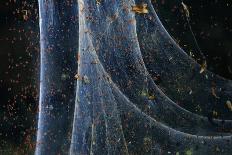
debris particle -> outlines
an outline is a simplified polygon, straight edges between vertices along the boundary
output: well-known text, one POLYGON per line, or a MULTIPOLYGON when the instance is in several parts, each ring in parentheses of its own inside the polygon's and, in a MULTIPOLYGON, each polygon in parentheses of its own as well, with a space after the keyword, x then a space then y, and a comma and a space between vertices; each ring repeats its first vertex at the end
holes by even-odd
POLYGON ((190 57, 194 58, 195 57, 192 51, 190 51, 190 57))
POLYGON ((155 98, 155 96, 153 95, 149 95, 148 99, 150 100, 154 100, 155 98))
POLYGON ((142 4, 138 5, 132 6, 132 11, 139 14, 147 14, 148 13, 147 4, 142 4))
POLYGON ((145 151, 147 152, 151 149, 152 143, 152 141, 150 137, 144 137, 143 142, 145 151))
POLYGON ((232 110, 232 104, 230 100, 228 100, 227 99, 226 104, 228 108, 228 110, 229 108, 231 112, 232 110))
POLYGON ((218 112, 214 110, 213 112, 213 116, 216 117, 218 116, 218 112))
POLYGON ((182 5, 185 12, 186 17, 189 18, 190 16, 189 10, 187 5, 185 4, 183 3, 185 2, 181 2, 181 6, 182 5))
POLYGON ((200 73, 201 74, 206 70, 207 66, 207 62, 205 61, 201 64, 200 73))
POLYGON ((148 94, 146 90, 142 90, 141 92, 141 96, 148 96, 148 94))
POLYGON ((191 149, 189 150, 188 150, 184 153, 187 155, 192 155, 193 153, 191 149))
POLYGON ((228 66, 228 69, 229 73, 232 73, 232 70, 230 66, 228 66))
POLYGON ((77 61, 81 60, 80 59, 80 55, 78 51, 76 57, 77 61))
POLYGON ((101 0, 96 0, 96 4, 99 5, 101 4, 101 0))
POLYGON ((81 76, 78 74, 76 74, 75 77, 77 80, 81 80, 81 76))
POLYGON ((85 84, 89 84, 90 82, 89 78, 85 75, 83 77, 83 81, 85 84))
POLYGON ((46 108, 47 109, 49 110, 53 110, 55 108, 51 105, 47 105, 46 108))
POLYGON ((98 64, 100 62, 98 60, 94 60, 90 63, 93 64, 98 64))
POLYGON ((212 94, 215 98, 219 99, 220 97, 217 96, 216 91, 215 89, 217 88, 213 87, 211 89, 212 94))
POLYGON ((191 89, 189 92, 189 95, 191 95, 193 91, 191 89))
POLYGON ((220 152, 220 149, 217 145, 215 149, 216 152, 220 152))
POLYGON ((85 75, 82 77, 78 74, 76 74, 75 77, 77 80, 82 80, 85 84, 89 84, 90 82, 89 78, 85 75))
POLYGON ((161 77, 158 73, 154 78, 154 80, 156 84, 160 84, 161 80, 161 77))
POLYGON ((107 75, 106 78, 106 79, 110 84, 112 82, 111 77, 107 75))
POLYGON ((67 80, 69 78, 68 74, 63 73, 61 76, 61 80, 67 80))
POLYGON ((26 10, 22 10, 23 15, 23 19, 26 21, 27 21, 29 17, 28 16, 28 11, 26 10))
POLYGON ((142 90, 141 92, 141 96, 147 97, 149 100, 155 100, 156 96, 155 98, 155 95, 148 93, 147 90, 142 90))
POLYGON ((201 112, 202 110, 200 106, 201 105, 197 105, 196 107, 196 111, 201 112))

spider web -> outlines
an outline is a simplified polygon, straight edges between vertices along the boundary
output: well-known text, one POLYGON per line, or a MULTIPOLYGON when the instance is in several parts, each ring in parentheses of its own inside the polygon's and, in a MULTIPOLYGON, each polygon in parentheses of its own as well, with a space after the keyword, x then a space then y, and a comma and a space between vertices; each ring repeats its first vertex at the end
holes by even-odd
MULTIPOLYGON (((135 2, 127 0, 114 1, 108 0, 98 2, 91 0, 78 0, 79 14, 79 46, 78 77, 76 89, 76 99, 73 123, 67 123, 66 130, 58 134, 59 130, 55 131, 55 125, 48 136, 45 127, 39 128, 38 132, 44 145, 37 145, 37 150, 36 154, 47 154, 56 153, 63 149, 63 154, 67 153, 67 149, 62 147, 65 143, 57 139, 54 143, 46 141, 53 134, 61 136, 64 135, 64 139, 71 142, 69 150, 69 154, 165 154, 170 153, 174 154, 181 153, 206 154, 230 154, 231 150, 231 131, 232 124, 230 120, 212 119, 210 122, 206 116, 207 112, 207 108, 204 109, 201 115, 194 113, 189 106, 200 105, 202 109, 204 108, 202 104, 207 103, 215 96, 210 97, 212 87, 210 82, 215 81, 217 94, 221 98, 216 100, 224 101, 230 99, 231 91, 231 82, 206 70, 203 74, 199 74, 200 66, 195 61, 188 56, 179 48, 166 31, 160 22, 154 11, 153 7, 150 1, 136 1, 136 4, 146 3, 148 6, 149 13, 144 15, 137 15, 131 11, 131 6, 135 6, 135 2), (70 130, 69 125, 72 126, 71 140, 65 137, 70 130), (162 79, 157 86, 157 82, 153 78, 159 74, 162 79), (179 106, 175 101, 180 101, 185 103, 186 107, 179 106), (218 87, 223 88, 223 92, 218 93, 218 87), (192 93, 185 94, 191 87, 192 93)), ((49 120, 50 117, 43 118, 40 111, 39 124, 50 123, 60 123, 62 126, 62 121, 58 120, 49 120)), ((57 116, 57 110, 52 116, 57 116)))

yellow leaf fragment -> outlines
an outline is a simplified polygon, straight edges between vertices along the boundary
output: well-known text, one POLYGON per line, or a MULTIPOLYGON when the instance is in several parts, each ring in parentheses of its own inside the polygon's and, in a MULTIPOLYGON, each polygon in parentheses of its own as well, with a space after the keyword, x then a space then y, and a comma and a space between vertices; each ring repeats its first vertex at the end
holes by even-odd
POLYGON ((138 5, 132 6, 132 11, 139 14, 147 14, 148 13, 147 4, 142 4, 138 5))

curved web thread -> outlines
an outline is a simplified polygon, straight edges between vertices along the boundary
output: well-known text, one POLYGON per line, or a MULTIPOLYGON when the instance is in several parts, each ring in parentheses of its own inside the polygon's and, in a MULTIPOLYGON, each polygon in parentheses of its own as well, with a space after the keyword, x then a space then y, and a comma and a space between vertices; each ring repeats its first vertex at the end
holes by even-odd
MULTIPOLYGON (((79 1, 79 22, 80 30, 79 34, 80 40, 79 44, 80 58, 78 74, 80 78, 77 84, 77 95, 73 126, 72 141, 70 149, 70 154, 136 154, 147 153, 176 152, 191 151, 195 153, 212 153, 215 151, 226 154, 231 153, 231 136, 223 136, 224 133, 217 133, 210 128, 206 118, 196 115, 185 110, 178 106, 162 93, 158 87, 154 84, 143 63, 137 38, 134 13, 130 11, 131 6, 135 5, 133 1, 101 1, 100 4, 93 1, 79 1), (206 133, 197 133, 196 123, 206 133), (174 116, 177 121, 171 121, 174 116), (197 136, 202 134, 205 136, 197 136), (221 136, 213 136, 217 134, 221 136)), ((227 125, 230 126, 229 120, 227 125)))
MULTIPOLYGON (((150 1, 151 0, 144 0, 148 5, 149 13, 143 16, 136 16, 137 24, 137 32, 141 50, 147 68, 152 77, 155 78, 158 76, 161 80, 157 83, 164 93, 176 102, 177 102, 183 107, 193 112, 197 112, 194 110, 198 110, 197 113, 207 116, 211 112, 216 109, 222 119, 231 119, 231 112, 226 103, 231 102, 232 97, 232 93, 231 89, 232 85, 231 80, 225 79, 207 70, 200 74, 201 66, 198 64, 181 49, 174 41, 162 25, 150 1)), ((143 2, 138 0, 137 2, 139 3, 143 2)))
POLYGON ((68 1, 58 0, 39 0, 40 30, 40 55, 41 59, 40 86, 39 111, 38 118, 38 124, 35 155, 67 154, 70 144, 70 134, 72 130, 72 125, 75 97, 75 80, 74 76, 77 68, 75 57, 78 46, 76 43, 78 42, 78 35, 77 31, 78 29, 77 2, 72 0, 68 1))
MULTIPOLYGON (((206 61, 206 57, 204 53, 202 51, 199 44, 198 43, 197 38, 196 38, 193 30, 191 24, 191 18, 192 12, 188 9, 191 9, 185 3, 183 0, 173 0, 173 1, 163 4, 164 1, 151 1, 152 4, 157 12, 157 14, 159 10, 160 14, 159 17, 162 21, 163 16, 161 15, 165 14, 169 14, 171 13, 170 8, 168 10, 166 7, 171 5, 172 6, 177 6, 177 8, 175 9, 180 10, 176 12, 178 12, 183 16, 184 20, 183 22, 186 24, 188 31, 189 32, 187 32, 191 39, 191 46, 192 50, 196 51, 193 53, 196 54, 196 57, 193 55, 191 55, 195 57, 194 59, 201 62, 202 66, 206 61)), ((207 63, 205 63, 205 64, 207 68, 207 63)), ((174 21, 173 18, 172 20, 174 21)), ((177 20, 176 22, 178 22, 177 20)))
MULTIPOLYGON (((166 123, 171 124, 174 122, 178 122, 184 126, 192 123, 197 124, 201 126, 206 124, 210 125, 206 118, 195 115, 187 111, 175 104, 169 99, 158 89, 149 76, 143 63, 142 58, 139 52, 139 47, 136 38, 132 35, 136 35, 135 31, 135 26, 131 26, 126 29, 124 28, 130 24, 127 23, 133 21, 133 18, 125 19, 119 18, 110 23, 105 23, 103 19, 99 19, 105 15, 106 22, 108 22, 110 18, 114 16, 120 12, 124 17, 124 12, 123 12, 117 8, 114 10, 104 10, 100 13, 99 8, 94 8, 94 5, 88 6, 89 4, 87 3, 85 8, 91 7, 93 9, 85 11, 89 13, 85 16, 88 16, 88 26, 91 28, 85 29, 85 32, 90 34, 93 38, 92 41, 95 47, 97 47, 97 51, 102 63, 106 69, 108 73, 110 73, 113 80, 116 83, 120 86, 120 88, 134 103, 139 105, 141 109, 149 111, 151 114, 160 119, 165 120, 166 123), (102 32, 100 29, 107 30, 102 32), (148 99, 153 97, 157 99, 148 99), (169 116, 177 116, 174 118, 169 116), (96 23, 102 23, 98 25, 96 23), (116 10, 119 12, 114 12, 116 10)), ((223 123, 231 129, 231 121, 218 121, 218 123, 223 123)), ((104 3, 102 8, 108 3, 104 3)))

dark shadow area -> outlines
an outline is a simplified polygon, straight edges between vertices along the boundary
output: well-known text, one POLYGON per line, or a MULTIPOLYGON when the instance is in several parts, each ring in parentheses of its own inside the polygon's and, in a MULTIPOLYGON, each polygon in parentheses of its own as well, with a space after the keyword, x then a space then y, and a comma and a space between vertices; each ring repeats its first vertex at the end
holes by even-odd
POLYGON ((34 145, 36 120, 38 97, 38 83, 39 75, 38 68, 39 52, 38 15, 37 0, 23 1, 14 1, 4 0, 0 2, 0 22, 1 26, 0 33, 0 63, 1 61, 0 70, 0 154, 27 154, 33 150, 34 145))
MULTIPOLYGON (((232 38, 232 20, 231 13, 232 5, 231 1, 207 0, 200 0, 196 1, 190 0, 186 0, 182 2, 187 5, 190 15, 190 24, 192 28, 194 34, 202 51, 206 57, 208 65, 208 69, 222 76, 227 78, 232 79, 232 44, 231 46, 232 38)), ((153 3, 155 7, 159 17, 167 30, 179 44, 188 54, 192 53, 195 57, 196 61, 201 58, 195 44, 194 45, 193 37, 190 32, 189 27, 187 23, 186 16, 182 5, 181 4, 181 0, 157 0, 153 3)))

